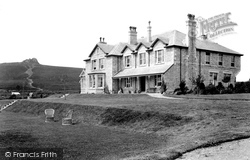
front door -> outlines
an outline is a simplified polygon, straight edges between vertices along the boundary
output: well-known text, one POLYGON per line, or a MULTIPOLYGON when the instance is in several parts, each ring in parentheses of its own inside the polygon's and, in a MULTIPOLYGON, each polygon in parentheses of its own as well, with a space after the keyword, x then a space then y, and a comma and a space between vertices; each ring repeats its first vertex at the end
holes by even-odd
POLYGON ((141 92, 145 92, 146 91, 145 84, 145 79, 146 81, 145 77, 140 77, 140 88, 141 92))

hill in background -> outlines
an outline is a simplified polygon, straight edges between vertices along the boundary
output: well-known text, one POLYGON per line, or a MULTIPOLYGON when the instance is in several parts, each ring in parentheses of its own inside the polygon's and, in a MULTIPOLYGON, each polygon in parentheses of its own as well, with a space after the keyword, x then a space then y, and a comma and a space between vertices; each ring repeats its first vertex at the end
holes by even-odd
POLYGON ((5 90, 23 90, 21 89, 28 90, 47 90, 55 92, 61 92, 65 90, 69 92, 79 92, 80 87, 79 82, 79 76, 83 68, 62 67, 56 66, 51 66, 39 64, 38 60, 34 58, 30 59, 27 59, 22 62, 8 63, 4 63, 0 64, 0 89, 5 90))

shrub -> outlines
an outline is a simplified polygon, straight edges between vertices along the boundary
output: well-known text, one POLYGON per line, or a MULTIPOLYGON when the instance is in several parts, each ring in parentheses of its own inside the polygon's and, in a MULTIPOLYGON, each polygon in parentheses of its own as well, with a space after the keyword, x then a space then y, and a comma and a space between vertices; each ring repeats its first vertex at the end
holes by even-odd
POLYGON ((219 94, 219 92, 215 86, 216 85, 210 84, 205 88, 206 95, 207 94, 219 94))
POLYGON ((222 93, 225 88, 221 82, 219 82, 217 86, 216 87, 216 88, 219 92, 221 95, 222 93))
POLYGON ((185 94, 186 94, 188 90, 188 86, 187 88, 185 80, 181 80, 180 85, 179 83, 179 88, 176 88, 174 91, 174 93, 178 95, 185 94))
POLYGON ((167 89, 166 85, 163 79, 161 85, 160 89, 160 93, 163 94, 167 89))
POLYGON ((204 89, 205 84, 203 87, 204 81, 204 77, 200 74, 196 77, 198 78, 194 78, 194 77, 191 79, 190 79, 192 83, 192 84, 196 86, 195 88, 197 89, 195 89, 196 91, 194 92, 200 94, 201 88, 202 86, 204 89))
POLYGON ((235 92, 238 93, 250 93, 248 92, 249 90, 247 87, 247 86, 245 82, 237 82, 235 85, 235 92))

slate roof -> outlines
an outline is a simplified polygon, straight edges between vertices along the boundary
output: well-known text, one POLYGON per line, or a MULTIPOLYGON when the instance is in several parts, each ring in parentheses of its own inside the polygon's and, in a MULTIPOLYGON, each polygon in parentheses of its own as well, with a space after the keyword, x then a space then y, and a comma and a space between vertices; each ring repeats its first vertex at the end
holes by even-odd
MULTIPOLYGON (((166 42, 168 41, 168 46, 174 46, 187 47, 186 40, 186 34, 176 30, 174 30, 160 34, 152 36, 152 45, 157 38, 158 38, 166 42)), ((196 48, 199 49, 203 50, 214 51, 232 54, 243 55, 235 51, 221 45, 217 43, 207 40, 196 39, 196 48)), ((138 42, 146 42, 147 40, 147 38, 142 38, 144 39, 139 39, 138 42)))
POLYGON ((124 48, 125 47, 127 43, 120 43, 116 45, 112 48, 112 49, 108 54, 108 56, 114 55, 117 56, 122 56, 122 53, 121 53, 124 48))
POLYGON ((147 75, 161 74, 166 72, 173 64, 174 63, 171 63, 167 64, 157 65, 153 67, 151 66, 144 67, 132 68, 125 69, 120 72, 114 76, 114 78, 131 77, 139 76, 144 75, 144 76, 147 75))

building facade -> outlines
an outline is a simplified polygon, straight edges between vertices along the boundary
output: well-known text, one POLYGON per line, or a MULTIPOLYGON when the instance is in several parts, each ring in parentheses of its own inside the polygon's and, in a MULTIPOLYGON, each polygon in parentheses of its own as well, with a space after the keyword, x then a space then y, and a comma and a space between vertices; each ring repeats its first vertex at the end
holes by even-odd
POLYGON ((196 38, 196 22, 193 15, 189 14, 187 22, 188 30, 186 34, 183 33, 176 30, 166 32, 162 34, 151 36, 151 30, 150 21, 147 28, 148 32, 147 38, 137 39, 137 34, 136 27, 130 27, 128 43, 119 43, 115 45, 110 45, 105 42, 103 38, 100 38, 100 42, 96 44, 90 54, 88 59, 85 60, 86 64, 86 69, 80 74, 81 93, 118 93, 119 89, 126 93, 149 92, 159 92, 161 84, 164 82, 166 84, 168 91, 174 91, 174 89, 178 88, 181 81, 184 79, 189 89, 193 88, 191 80, 195 78, 199 75, 203 75, 205 85, 212 84, 217 85, 219 81, 223 83, 223 79, 228 78, 230 83, 234 84, 236 80, 236 76, 240 71, 242 54, 208 40, 204 36, 201 38, 196 38))

